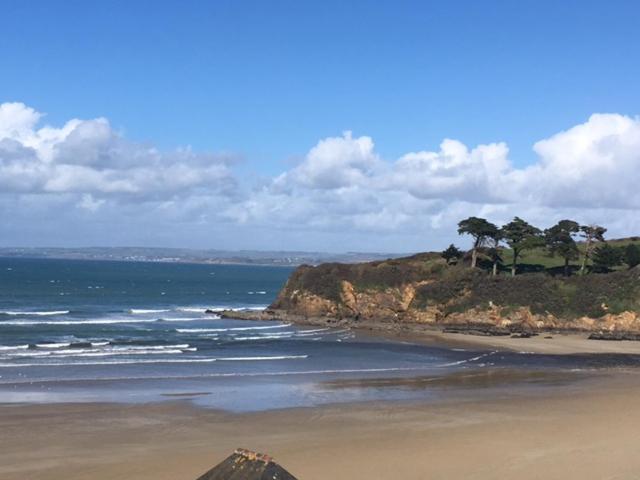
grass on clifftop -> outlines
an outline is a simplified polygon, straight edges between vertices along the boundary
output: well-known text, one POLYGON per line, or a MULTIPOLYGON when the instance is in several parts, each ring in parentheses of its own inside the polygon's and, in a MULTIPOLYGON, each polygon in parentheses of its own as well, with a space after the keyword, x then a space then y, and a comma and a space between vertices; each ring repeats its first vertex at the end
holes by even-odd
MULTIPOLYGON (((538 248, 522 252, 518 266, 519 272, 542 272, 551 270, 552 272, 561 271, 564 264, 564 260, 557 256, 550 256, 548 252, 545 248, 538 248)), ((623 247, 632 244, 640 245, 640 237, 629 237, 631 238, 608 240, 606 243, 614 247, 623 247)), ((506 248, 501 250, 504 263, 502 270, 506 272, 511 268, 512 251, 506 248)), ((584 252, 585 246, 583 242, 578 242, 577 245, 581 259, 584 252)), ((580 261, 573 261, 569 264, 576 271, 580 266, 580 261)), ((620 267, 617 269, 624 269, 624 267, 620 267)))

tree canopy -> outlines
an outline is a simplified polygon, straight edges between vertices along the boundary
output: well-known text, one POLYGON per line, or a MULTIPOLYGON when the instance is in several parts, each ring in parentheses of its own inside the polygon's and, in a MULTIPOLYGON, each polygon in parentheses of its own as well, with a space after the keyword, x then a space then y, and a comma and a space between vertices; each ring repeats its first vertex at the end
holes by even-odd
POLYGON ((515 276, 517 269, 517 262, 519 257, 524 250, 536 248, 545 245, 542 236, 542 231, 516 216, 513 220, 502 227, 502 237, 512 250, 512 258, 511 275, 515 276))
POLYGON ((587 261, 592 255, 595 242, 605 242, 604 235, 608 229, 597 225, 586 225, 580 227, 580 235, 585 241, 582 264, 581 263, 580 273, 584 274, 587 262, 587 261))
POLYGON ((459 249, 453 244, 450 244, 448 248, 441 253, 441 257, 445 259, 448 264, 457 263, 458 260, 463 257, 463 252, 459 249))
POLYGON ((612 268, 621 264, 623 259, 623 250, 612 246, 606 243, 598 246, 593 250, 593 262, 594 270, 598 272, 607 272, 612 268))
MULTIPOLYGON (((511 256, 511 275, 516 276, 522 257, 527 250, 533 251, 526 271, 548 271, 552 274, 558 264, 543 258, 560 257, 563 261, 563 274, 568 277, 574 268, 582 274, 592 272, 607 272, 626 264, 630 269, 640 265, 640 238, 633 237, 630 242, 615 239, 610 246, 605 239, 607 228, 594 224, 582 225, 573 220, 563 219, 544 231, 517 216, 500 227, 484 218, 472 216, 458 222, 458 234, 472 236, 471 259, 471 267, 475 268, 478 264, 480 254, 482 254, 481 268, 487 269, 491 265, 493 275, 497 275, 499 268, 503 263, 505 248, 510 250, 507 254, 511 256)), ((449 264, 455 264, 464 254, 452 244, 440 254, 449 264)))
POLYGON ((466 234, 470 235, 473 239, 472 258, 471 267, 476 268, 478 249, 481 247, 486 245, 488 241, 498 235, 499 229, 496 225, 483 218, 475 217, 470 217, 459 222, 458 227, 458 234, 462 235, 466 234))
POLYGON ((579 231, 580 227, 577 222, 570 220, 562 220, 549 229, 545 230, 545 242, 551 255, 557 255, 565 259, 564 270, 565 277, 570 274, 569 264, 570 260, 576 260, 579 256, 579 251, 576 243, 574 237, 579 231))
POLYGON ((625 247, 625 249, 623 257, 623 261, 631 268, 635 267, 640 264, 640 248, 635 244, 630 244, 625 247))

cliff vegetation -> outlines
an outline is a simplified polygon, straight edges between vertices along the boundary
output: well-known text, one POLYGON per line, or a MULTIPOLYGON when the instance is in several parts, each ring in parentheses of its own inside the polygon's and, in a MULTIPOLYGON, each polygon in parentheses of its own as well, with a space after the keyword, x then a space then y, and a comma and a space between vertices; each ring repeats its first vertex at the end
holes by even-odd
POLYGON ((566 219, 544 232, 517 218, 500 229, 482 219, 472 218, 461 222, 460 234, 486 235, 485 239, 475 236, 472 251, 464 252, 452 245, 442 253, 423 253, 404 258, 356 264, 327 263, 316 266, 302 265, 294 272, 269 310, 279 315, 313 323, 348 322, 391 327, 410 325, 488 330, 500 333, 533 332, 545 330, 566 330, 620 332, 640 332, 640 267, 633 256, 639 251, 637 238, 606 242, 603 236, 606 229, 596 226, 581 226, 566 219), (503 258, 512 258, 512 263, 504 263, 503 258))

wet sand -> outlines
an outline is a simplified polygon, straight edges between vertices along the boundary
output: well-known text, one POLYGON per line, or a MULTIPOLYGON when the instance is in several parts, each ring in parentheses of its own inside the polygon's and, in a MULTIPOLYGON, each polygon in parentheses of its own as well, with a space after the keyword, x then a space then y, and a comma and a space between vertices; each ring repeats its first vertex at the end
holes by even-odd
POLYGON ((116 479, 193 480, 239 446, 267 452, 301 480, 328 479, 509 479, 638 479, 640 457, 637 452, 640 441, 640 375, 636 373, 612 373, 585 383, 563 385, 544 395, 514 394, 427 404, 357 404, 245 414, 235 414, 196 408, 182 401, 143 405, 85 404, 0 406, 0 477, 4 480, 116 479))

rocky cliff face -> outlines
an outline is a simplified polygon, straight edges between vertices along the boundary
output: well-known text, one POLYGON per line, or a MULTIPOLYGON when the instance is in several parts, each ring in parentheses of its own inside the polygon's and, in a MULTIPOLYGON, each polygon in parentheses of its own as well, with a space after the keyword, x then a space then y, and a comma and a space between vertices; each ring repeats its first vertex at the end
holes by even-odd
POLYGON ((384 328, 417 326, 489 330, 508 332, 530 332, 550 330, 608 331, 640 332, 640 269, 564 279, 538 274, 492 278, 484 272, 460 266, 449 266, 436 256, 424 254, 409 258, 354 265, 326 264, 315 267, 303 266, 295 271, 270 309, 272 315, 296 321, 311 323, 326 323, 347 322, 351 324, 376 325, 384 328))

